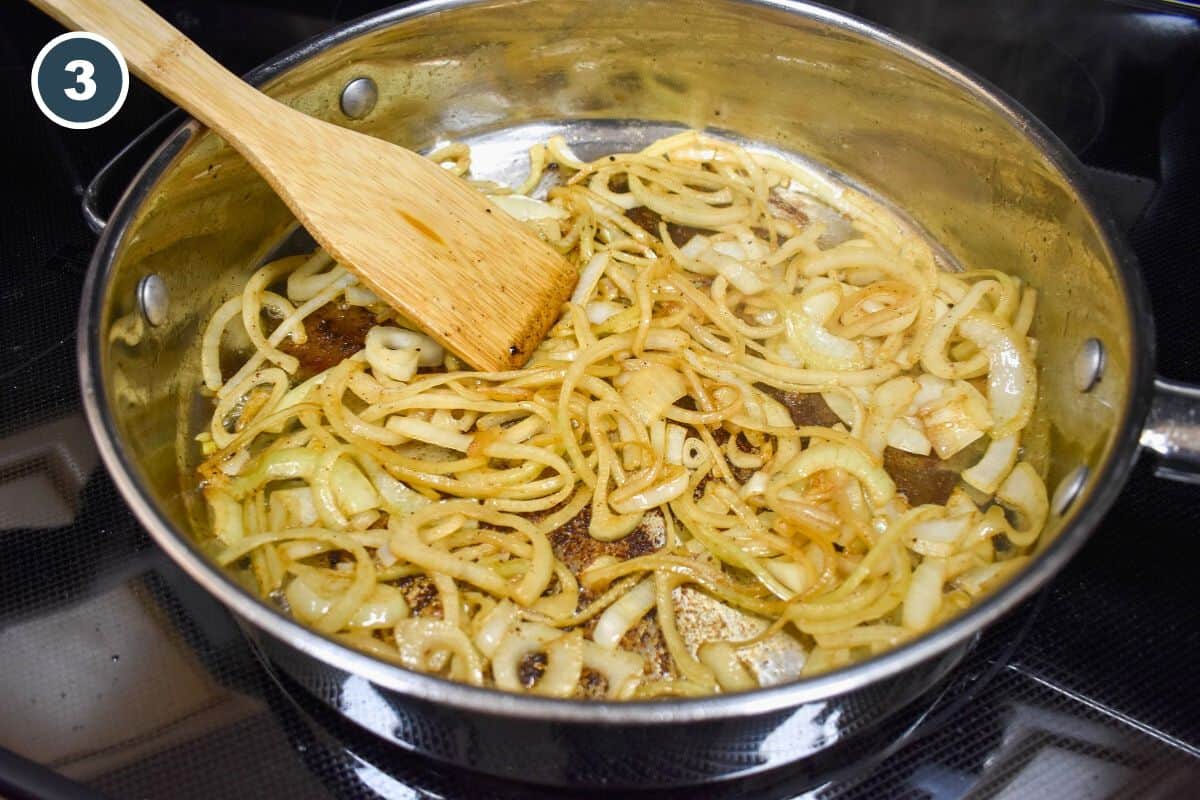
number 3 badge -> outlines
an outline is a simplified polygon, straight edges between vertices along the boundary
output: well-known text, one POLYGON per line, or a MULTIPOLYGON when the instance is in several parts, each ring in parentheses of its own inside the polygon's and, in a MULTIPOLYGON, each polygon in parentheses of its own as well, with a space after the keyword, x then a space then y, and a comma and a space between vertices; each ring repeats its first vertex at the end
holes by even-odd
POLYGON ((48 118, 63 127, 79 130, 94 128, 108 121, 119 111, 126 98, 129 85, 128 69, 122 56, 112 43, 100 36, 85 32, 70 32, 52 39, 39 53, 34 63, 31 76, 31 88, 38 107, 48 118))

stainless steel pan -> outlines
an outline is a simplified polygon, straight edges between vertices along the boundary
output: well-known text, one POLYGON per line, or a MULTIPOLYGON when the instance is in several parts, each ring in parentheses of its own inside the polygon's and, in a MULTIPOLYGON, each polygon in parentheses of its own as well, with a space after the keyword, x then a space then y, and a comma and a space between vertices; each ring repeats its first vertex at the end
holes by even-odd
POLYGON ((184 479, 196 456, 192 439, 207 408, 199 395, 198 342, 203 323, 261 259, 288 237, 292 218, 263 182, 221 141, 195 123, 183 124, 148 160, 105 226, 90 269, 80 316, 79 356, 85 403, 103 458, 136 515, 173 559, 238 615, 273 663, 355 722, 409 749, 488 772, 561 784, 689 783, 749 773, 804 757, 861 731, 928 690, 957 663, 977 632, 1041 586, 1078 549, 1116 496, 1142 445, 1158 453, 1171 476, 1194 480, 1200 467, 1200 396, 1195 389, 1153 379, 1153 322, 1134 260, 1106 213, 1093 202, 1074 158, 1044 127, 983 82, 937 56, 854 19, 806 3, 721 0, 591 0, 436 0, 380 13, 331 31, 259 68, 250 78, 267 92, 308 113, 419 149, 448 138, 470 141, 494 178, 521 174, 526 144, 560 131, 586 156, 642 145, 675 126, 707 127, 808 157, 897 205, 961 262, 1016 271, 1038 288, 1041 393, 1036 419, 1051 436, 1054 508, 1040 555, 1015 580, 947 625, 871 661, 816 678, 741 695, 622 704, 561 701, 504 694, 413 673, 346 648, 284 617, 211 562, 193 535, 205 522, 184 479))

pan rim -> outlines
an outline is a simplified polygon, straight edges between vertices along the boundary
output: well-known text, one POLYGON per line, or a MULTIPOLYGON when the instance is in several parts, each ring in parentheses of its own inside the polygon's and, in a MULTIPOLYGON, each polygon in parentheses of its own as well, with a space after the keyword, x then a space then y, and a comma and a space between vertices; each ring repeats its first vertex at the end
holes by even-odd
MULTIPOLYGON (((118 435, 106 389, 99 324, 115 258, 137 210, 178 153, 203 128, 191 119, 172 132, 145 164, 123 194, 93 254, 80 304, 77 351, 83 405, 103 462, 134 515, 171 559, 225 606, 265 634, 328 665, 397 693, 461 710, 501 717, 588 724, 656 725, 737 718, 778 711, 846 694, 940 655, 993 622, 1037 590, 1073 556, 1112 505, 1136 459, 1140 431, 1150 403, 1154 357, 1153 321, 1146 291, 1133 256, 1118 227, 1087 185, 1081 164, 1048 128, 996 87, 949 60, 872 23, 802 0, 733 0, 743 5, 777 10, 820 22, 866 39, 957 84, 1031 141, 1063 176, 1097 229, 1117 274, 1129 318, 1130 382, 1108 457, 1057 538, 1009 583, 950 621, 913 640, 870 659, 822 675, 744 693, 701 698, 608 702, 541 698, 463 684, 406 669, 352 649, 306 627, 253 596, 199 550, 186 533, 175 528, 138 479, 137 471, 118 435)), ((340 25, 278 56, 245 76, 253 84, 263 84, 328 48, 417 17, 482 3, 487 0, 431 0, 389 9, 340 25)))

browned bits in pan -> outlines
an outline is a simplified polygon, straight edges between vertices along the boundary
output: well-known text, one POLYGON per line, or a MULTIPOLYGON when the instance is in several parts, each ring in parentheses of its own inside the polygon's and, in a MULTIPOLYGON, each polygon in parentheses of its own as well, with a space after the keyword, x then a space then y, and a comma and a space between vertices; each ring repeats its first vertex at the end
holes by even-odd
POLYGON ((334 366, 363 348, 368 330, 379 323, 374 313, 363 307, 346 304, 328 303, 315 311, 303 320, 308 339, 304 344, 297 345, 287 338, 280 346, 281 350, 297 358, 301 362, 295 378, 304 380, 334 366))

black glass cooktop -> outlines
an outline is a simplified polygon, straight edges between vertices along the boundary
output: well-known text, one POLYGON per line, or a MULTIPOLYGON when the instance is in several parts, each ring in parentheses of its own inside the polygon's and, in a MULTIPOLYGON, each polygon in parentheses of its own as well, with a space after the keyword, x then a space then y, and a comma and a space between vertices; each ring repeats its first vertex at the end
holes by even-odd
MULTIPOLYGON (((0 7, 0 104, 6 129, 0 145, 0 748, 0 795, 8 797, 219 798, 232 797, 353 798, 561 797, 563 792, 495 781, 392 749, 327 711, 259 660, 231 617, 164 557, 133 520, 100 464, 80 409, 74 360, 75 312, 93 239, 78 213, 81 188, 110 157, 169 107, 135 81, 123 111, 101 128, 83 133, 55 127, 39 114, 30 95, 29 68, 39 48, 61 30, 29 6, 9 2, 0 7)), ((1042 593, 985 633, 966 663, 925 700, 875 730, 812 761, 735 783, 662 793, 681 797, 958 798, 1167 798, 1200 796, 1200 633, 1196 576, 1200 562, 1200 489, 1156 480, 1143 462, 1107 519, 1076 559, 1042 593)), ((1035 2, 935 0, 848 0, 832 4, 922 41, 989 78, 1044 120, 1087 163, 1092 179, 1127 229, 1150 287, 1157 318, 1161 373, 1200 383, 1200 16, 1185 3, 1035 2)), ((192 0, 151 4, 235 71, 245 71, 284 48, 385 4, 356 0, 192 0)))

